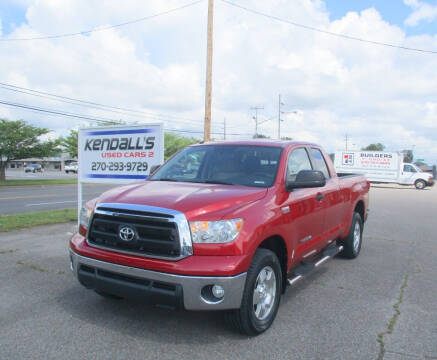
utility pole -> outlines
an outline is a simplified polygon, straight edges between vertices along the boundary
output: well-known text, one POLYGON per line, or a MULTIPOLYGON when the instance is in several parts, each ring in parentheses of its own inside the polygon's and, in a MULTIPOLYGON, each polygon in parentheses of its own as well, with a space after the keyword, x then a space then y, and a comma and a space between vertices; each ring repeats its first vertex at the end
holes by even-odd
POLYGON ((226 117, 224 117, 224 140, 226 140, 226 117))
POLYGON ((214 0, 208 0, 208 14, 207 37, 207 50, 206 73, 205 103, 204 135, 204 141, 210 141, 211 119, 211 112, 212 90, 212 67, 213 45, 213 16, 214 0))
POLYGON ((280 136, 281 120, 282 122, 281 117, 281 105, 285 105, 281 102, 281 95, 279 94, 278 111, 278 137, 279 141, 281 139, 280 136))
POLYGON ((348 135, 346 132, 345 137, 345 142, 346 152, 348 149, 348 135))
POLYGON ((255 117, 253 118, 255 121, 255 136, 259 135, 258 134, 258 110, 262 110, 265 108, 263 107, 252 107, 249 109, 254 110, 255 110, 255 117))

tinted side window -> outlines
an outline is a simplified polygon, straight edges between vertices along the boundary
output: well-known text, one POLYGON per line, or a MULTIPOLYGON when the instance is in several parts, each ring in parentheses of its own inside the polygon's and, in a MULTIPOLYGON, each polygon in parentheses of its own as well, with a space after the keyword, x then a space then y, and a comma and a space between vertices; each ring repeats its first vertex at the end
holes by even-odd
POLYGON ((295 181, 297 173, 302 170, 313 170, 307 153, 304 148, 299 148, 291 152, 288 160, 287 171, 287 180, 295 181))
POLYGON ((310 149, 311 153, 314 163, 315 170, 319 170, 320 171, 324 174, 326 179, 330 178, 329 172, 325 161, 323 156, 320 150, 313 148, 310 149))
POLYGON ((410 165, 404 165, 404 172, 416 172, 416 170, 410 165))

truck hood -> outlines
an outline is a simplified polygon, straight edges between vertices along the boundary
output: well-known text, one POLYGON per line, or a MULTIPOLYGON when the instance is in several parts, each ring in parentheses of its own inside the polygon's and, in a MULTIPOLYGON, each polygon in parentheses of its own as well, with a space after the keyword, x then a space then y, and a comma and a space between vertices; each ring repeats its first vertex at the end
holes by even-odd
POLYGON ((137 183, 112 189, 102 194, 96 203, 118 203, 144 205, 173 209, 184 213, 188 220, 217 220, 222 218, 226 214, 246 204, 262 199, 267 193, 267 189, 262 188, 228 185, 174 182, 160 181, 145 181, 147 182, 137 183))

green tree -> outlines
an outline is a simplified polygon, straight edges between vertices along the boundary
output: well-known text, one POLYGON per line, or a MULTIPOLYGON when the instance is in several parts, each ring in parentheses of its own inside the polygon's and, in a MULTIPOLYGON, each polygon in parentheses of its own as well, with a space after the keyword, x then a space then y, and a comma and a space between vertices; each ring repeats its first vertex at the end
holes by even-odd
POLYGON ((69 153, 72 158, 77 158, 78 154, 78 131, 76 130, 70 130, 70 134, 66 137, 65 138, 61 138, 61 145, 65 151, 69 153))
POLYGON ((5 181, 6 179, 5 172, 7 164, 12 160, 17 160, 32 157, 45 157, 53 155, 59 152, 59 147, 60 139, 54 140, 41 141, 40 136, 50 133, 50 130, 29 125, 23 120, 12 121, 4 119, 0 119, 0 181, 5 181))
POLYGON ((262 139, 268 139, 271 137, 261 134, 256 134, 252 137, 255 139, 259 139, 257 138, 262 139))
POLYGON ((367 151, 384 151, 385 147, 386 146, 380 143, 373 144, 373 143, 363 148, 362 149, 362 150, 367 151))
POLYGON ((406 163, 412 163, 414 158, 413 151, 411 150, 403 150, 402 152, 404 156, 403 162, 404 161, 406 163))
POLYGON ((164 139, 165 149, 164 151, 165 161, 172 155, 176 152, 185 147, 191 144, 198 143, 199 141, 198 139, 191 137, 186 137, 179 135, 178 135, 171 133, 165 133, 164 135, 164 139))

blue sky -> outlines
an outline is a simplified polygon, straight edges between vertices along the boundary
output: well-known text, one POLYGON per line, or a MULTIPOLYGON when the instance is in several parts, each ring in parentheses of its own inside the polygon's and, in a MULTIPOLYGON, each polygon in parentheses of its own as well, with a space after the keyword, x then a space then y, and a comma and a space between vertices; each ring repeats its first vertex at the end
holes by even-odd
MULTIPOLYGON (((355 11, 359 12, 365 9, 373 7, 381 14, 382 18, 390 23, 398 26, 404 30, 407 35, 428 34, 437 34, 437 21, 429 23, 424 20, 414 27, 405 26, 404 23, 405 19, 410 15, 412 11, 411 7, 405 5, 402 0, 325 0, 326 5, 329 12, 331 20, 335 20, 343 17, 348 11, 355 11)), ((437 1, 423 1, 433 5, 437 5, 437 1)))
MULTIPOLYGON (((392 24, 396 24, 405 31, 407 35, 430 34, 437 34, 437 21, 430 22, 422 21, 417 25, 413 27, 404 25, 404 21, 412 11, 412 8, 404 4, 403 0, 325 0, 326 6, 330 14, 330 19, 334 20, 342 18, 348 11, 355 11, 359 12, 365 9, 373 7, 382 15, 383 19, 392 24)), ((2 21, 2 31, 4 36, 13 31, 14 27, 26 21, 25 15, 26 7, 22 4, 15 1, 2 0, 0 3, 0 17, 2 21)), ((437 5, 437 0, 429 1, 422 1, 433 5, 437 5)))
POLYGON ((2 31, 3 35, 8 34, 12 31, 15 26, 19 26, 22 23, 26 21, 25 16, 26 6, 19 4, 7 0, 5 1, 0 1, 0 16, 2 23, 2 31))

